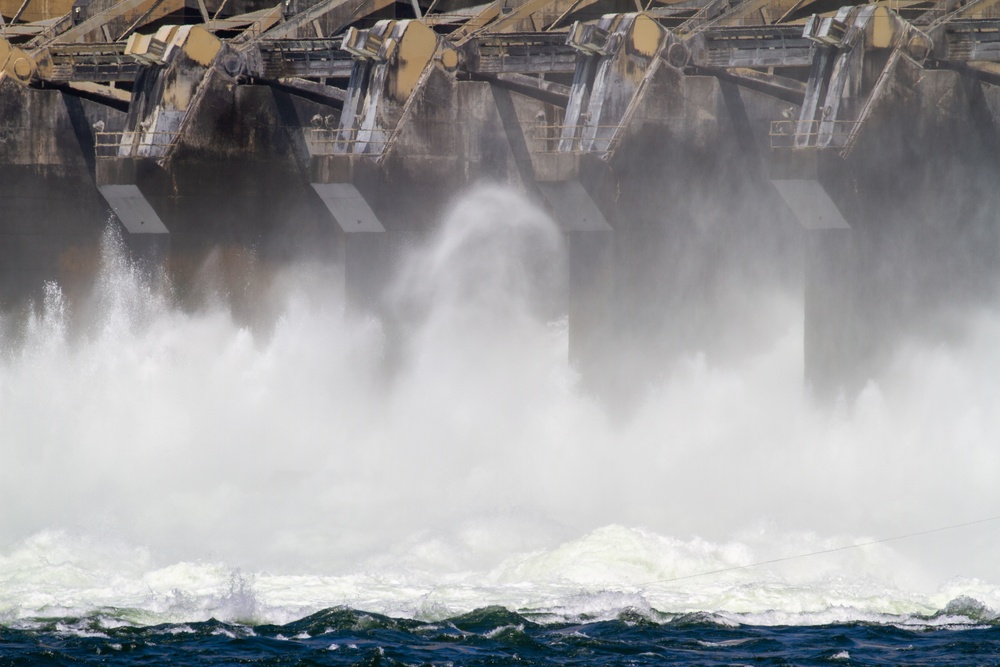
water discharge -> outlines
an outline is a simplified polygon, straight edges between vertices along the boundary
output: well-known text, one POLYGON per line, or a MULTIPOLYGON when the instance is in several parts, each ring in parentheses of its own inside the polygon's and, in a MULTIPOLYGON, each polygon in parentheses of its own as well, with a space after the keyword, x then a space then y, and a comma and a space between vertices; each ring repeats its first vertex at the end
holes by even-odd
POLYGON ((795 294, 751 293, 774 336, 735 362, 717 363, 698 353, 664 366, 663 380, 645 387, 628 420, 615 422, 586 391, 567 359, 567 323, 552 314, 564 261, 558 231, 542 213, 510 193, 484 188, 455 205, 438 237, 402 268, 387 320, 346 314, 330 267, 309 264, 283 270, 257 298, 263 312, 279 313, 265 327, 236 316, 222 297, 192 308, 130 265, 110 234, 100 280, 91 299, 69 305, 54 284, 30 317, 5 316, 0 327, 0 621, 126 609, 130 623, 222 619, 284 622, 335 605, 408 616, 440 618, 492 603, 569 618, 613 615, 622 609, 717 612, 755 623, 816 623, 929 615, 957 599, 1000 610, 1000 526, 995 523, 684 581, 675 578, 998 515, 995 477, 1000 468, 1000 315, 986 311, 969 314, 963 342, 951 347, 902 342, 887 373, 835 408, 813 405, 802 389, 801 302, 795 294), (388 349, 401 349, 387 371, 388 349))

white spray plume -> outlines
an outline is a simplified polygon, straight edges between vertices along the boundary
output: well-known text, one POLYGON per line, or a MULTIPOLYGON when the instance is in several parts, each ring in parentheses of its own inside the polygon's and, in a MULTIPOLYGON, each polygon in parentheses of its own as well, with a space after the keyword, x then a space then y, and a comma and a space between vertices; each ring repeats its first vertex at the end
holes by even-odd
MULTIPOLYGON (((413 257, 396 290, 397 321, 406 323, 404 359, 388 382, 382 378, 382 357, 390 341, 378 319, 345 317, 326 269, 299 268, 280 279, 281 315, 266 336, 240 324, 220 302, 191 313, 177 306, 112 251, 107 252, 89 328, 71 335, 73 314, 53 284, 35 315, 0 345, 0 582, 23 577, 23 587, 5 593, 22 615, 46 606, 31 594, 47 571, 42 552, 77 548, 62 561, 90 568, 87 553, 110 562, 137 547, 95 547, 101 543, 141 545, 143 561, 126 601, 158 613, 181 609, 195 616, 224 603, 233 570, 198 571, 201 562, 273 573, 244 579, 256 614, 275 617, 343 603, 428 616, 491 600, 506 604, 542 604, 526 587, 576 609, 625 603, 644 592, 653 606, 765 613, 768 608, 816 612, 852 604, 875 613, 932 608, 965 593, 997 607, 999 532, 989 525, 859 550, 839 558, 806 560, 689 584, 683 596, 662 582, 673 577, 997 515, 1000 417, 1000 318, 993 311, 969 315, 967 342, 957 347, 902 346, 887 375, 835 411, 812 405, 802 390, 801 304, 787 295, 757 294, 782 333, 763 351, 720 367, 695 354, 680 361, 662 383, 648 387, 629 422, 615 425, 594 400, 579 391, 579 376, 567 361, 566 321, 549 319, 566 257, 552 221, 514 194, 484 188, 455 205, 436 240, 413 257), (768 585, 743 599, 733 592, 757 580, 768 585), (186 585, 192 599, 182 604, 169 591, 186 585), (619 590, 602 603, 586 592, 619 590), (134 602, 145 589, 155 602, 134 602), (542 298, 530 285, 549 285, 542 298), (931 597, 907 597, 911 588, 931 597)), ((88 587, 65 584, 86 608, 88 587)), ((108 604, 107 596, 93 594, 92 605, 108 604)))

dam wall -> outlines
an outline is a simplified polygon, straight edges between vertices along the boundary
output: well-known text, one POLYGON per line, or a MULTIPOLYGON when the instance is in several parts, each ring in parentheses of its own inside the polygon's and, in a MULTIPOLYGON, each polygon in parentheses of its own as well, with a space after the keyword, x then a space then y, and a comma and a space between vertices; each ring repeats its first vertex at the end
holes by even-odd
POLYGON ((697 0, 639 3, 598 0, 401 1, 195 2, 152 0, 29 3, 0 5, 0 304, 10 308, 52 279, 72 289, 94 278, 103 230, 115 220, 138 258, 163 266, 184 285, 210 251, 221 247, 247 250, 266 263, 304 255, 340 260, 350 303, 378 311, 389 279, 406 249, 433 232, 454 196, 479 183, 506 183, 548 210, 567 240, 570 354, 589 383, 605 393, 624 392, 648 379, 648 360, 708 348, 721 355, 751 333, 736 324, 754 289, 790 284, 804 293, 805 380, 821 395, 855 390, 885 362, 895 342, 908 335, 947 336, 960 310, 995 301, 1000 243, 997 217, 1000 9, 990 0, 845 4, 811 0, 697 0))

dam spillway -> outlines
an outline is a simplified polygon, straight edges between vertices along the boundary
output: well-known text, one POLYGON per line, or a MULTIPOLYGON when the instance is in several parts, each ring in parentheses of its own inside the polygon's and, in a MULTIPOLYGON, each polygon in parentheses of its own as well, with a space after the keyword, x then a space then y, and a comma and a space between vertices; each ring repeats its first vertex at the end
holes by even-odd
POLYGON ((995 298, 998 249, 1000 3, 986 0, 844 4, 813 0, 708 0, 629 2, 601 0, 499 0, 485 4, 448 0, 289 0, 273 6, 269 0, 0 0, 0 299, 8 305, 48 279, 71 285, 92 275, 108 218, 117 219, 137 255, 184 270, 210 247, 250 248, 275 261, 306 250, 340 258, 351 298, 375 304, 406 244, 433 232, 442 209, 456 194, 479 182, 508 183, 548 210, 566 234, 570 353, 599 382, 620 383, 642 356, 699 341, 716 324, 701 316, 724 281, 753 281, 800 243, 805 316, 805 370, 810 383, 833 390, 858 384, 897 337, 934 324, 934 314, 995 298))

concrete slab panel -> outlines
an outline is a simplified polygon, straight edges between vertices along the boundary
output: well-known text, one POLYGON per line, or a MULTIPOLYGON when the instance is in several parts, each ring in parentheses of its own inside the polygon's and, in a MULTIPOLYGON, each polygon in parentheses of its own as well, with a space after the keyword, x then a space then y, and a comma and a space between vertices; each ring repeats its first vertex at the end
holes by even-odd
POLYGON ((385 229, 363 196, 352 183, 311 183, 313 188, 321 198, 328 209, 334 216, 345 233, 373 233, 384 232, 385 229))
POLYGON ((580 182, 576 181, 563 181, 561 182, 539 182, 538 186, 544 196, 550 204, 557 223, 565 231, 612 231, 611 226, 580 182))
POLYGON ((168 230, 136 185, 132 184, 108 184, 98 186, 101 193, 130 234, 168 234, 168 230))
POLYGON ((817 180, 809 179, 776 180, 772 181, 779 193, 800 222, 804 228, 813 230, 822 229, 849 229, 850 225, 824 188, 817 180))

